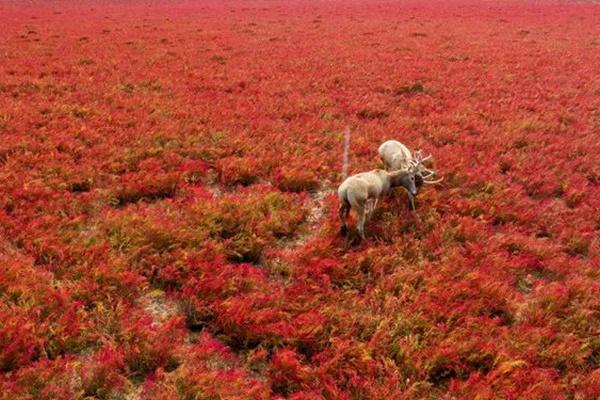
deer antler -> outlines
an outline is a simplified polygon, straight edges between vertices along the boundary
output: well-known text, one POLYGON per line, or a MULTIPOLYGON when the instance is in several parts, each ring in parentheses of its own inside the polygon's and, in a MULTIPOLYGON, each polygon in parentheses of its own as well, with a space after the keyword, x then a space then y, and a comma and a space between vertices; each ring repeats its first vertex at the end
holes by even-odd
POLYGON ((443 181, 444 177, 441 178, 437 180, 432 181, 423 179, 423 183, 428 184, 435 184, 440 182, 443 181))
POLYGON ((416 150, 414 159, 410 160, 410 164, 411 163, 413 167, 418 168, 419 171, 423 171, 431 173, 433 171, 423 166, 423 162, 430 159, 433 155, 429 155, 425 157, 423 157, 422 152, 422 150, 416 150))
POLYGON ((424 163, 423 162, 432 158, 432 155, 429 155, 423 158, 420 158, 419 161, 420 163, 424 163))
POLYGON ((436 174, 434 170, 429 169, 423 166, 423 162, 432 158, 431 154, 423 158, 422 150, 418 149, 415 153, 415 158, 411 162, 411 168, 423 178, 423 183, 432 184, 439 183, 444 179, 443 177, 437 180, 426 180, 436 174))

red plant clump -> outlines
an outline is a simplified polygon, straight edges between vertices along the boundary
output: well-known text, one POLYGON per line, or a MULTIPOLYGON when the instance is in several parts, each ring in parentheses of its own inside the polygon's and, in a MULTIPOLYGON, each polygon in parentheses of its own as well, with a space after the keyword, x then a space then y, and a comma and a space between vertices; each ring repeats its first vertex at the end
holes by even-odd
POLYGON ((422 399, 426 398, 591 399, 600 398, 600 140, 600 7, 593 2, 515 1, 499 4, 467 0, 385 1, 153 1, 0 2, 0 400, 39 399, 422 399), (402 190, 383 200, 366 227, 366 242, 341 239, 336 188, 341 180, 346 128, 350 131, 349 173, 378 168, 377 146, 392 137, 433 156, 430 164, 445 180, 420 191, 414 215, 402 190))

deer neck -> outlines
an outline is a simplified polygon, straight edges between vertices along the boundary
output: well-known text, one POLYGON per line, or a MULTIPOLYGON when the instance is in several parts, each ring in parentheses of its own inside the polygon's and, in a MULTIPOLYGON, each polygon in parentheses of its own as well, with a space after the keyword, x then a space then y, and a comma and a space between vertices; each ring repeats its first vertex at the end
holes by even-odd
POLYGON ((402 177, 408 172, 404 171, 394 171, 389 174, 389 177, 390 187, 395 187, 402 186, 402 177))

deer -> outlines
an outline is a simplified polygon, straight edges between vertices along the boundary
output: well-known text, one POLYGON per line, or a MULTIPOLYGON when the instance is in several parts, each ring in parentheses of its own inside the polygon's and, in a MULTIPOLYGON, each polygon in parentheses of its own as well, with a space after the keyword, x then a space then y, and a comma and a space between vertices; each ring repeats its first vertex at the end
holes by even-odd
MULTIPOLYGON (((418 189, 424 184, 435 184, 442 181, 443 177, 437 180, 430 180, 436 174, 434 170, 426 168, 423 164, 427 160, 431 159, 432 155, 424 157, 421 150, 417 150, 413 156, 407 146, 395 140, 389 140, 380 145, 378 152, 386 170, 389 171, 396 171, 401 170, 414 172, 417 186, 418 189)), ((416 209, 414 204, 415 196, 409 192, 409 204, 412 210, 416 209)))
POLYGON ((379 199, 390 192, 392 188, 399 187, 404 187, 410 195, 415 196, 417 192, 416 179, 416 175, 414 171, 410 170, 388 171, 380 169, 376 169, 370 171, 356 174, 349 177, 342 182, 338 189, 338 196, 340 201, 339 214, 342 225, 341 230, 341 235, 347 235, 348 229, 346 221, 351 209, 354 209, 357 215, 357 229, 361 239, 365 240, 364 224, 367 218, 368 201, 374 200, 376 205, 379 199))
POLYGON ((378 152, 383 163, 385 169, 389 171, 392 170, 406 170, 410 168, 413 157, 408 147, 396 140, 388 140, 379 146, 378 152))

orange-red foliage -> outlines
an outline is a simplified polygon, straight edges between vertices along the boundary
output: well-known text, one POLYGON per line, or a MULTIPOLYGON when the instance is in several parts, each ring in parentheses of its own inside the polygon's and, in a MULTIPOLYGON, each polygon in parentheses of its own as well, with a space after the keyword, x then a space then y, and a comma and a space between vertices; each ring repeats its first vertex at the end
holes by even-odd
POLYGON ((14 2, 0 0, 0 400, 97 398, 184 399, 421 399, 425 398, 592 399, 600 398, 600 22, 600 7, 592 2, 379 1, 153 1, 14 2), (446 178, 441 185, 420 191, 416 216, 409 212, 403 192, 384 200, 367 226, 368 241, 346 245, 340 236, 335 188, 341 179, 344 129, 351 128, 350 173, 378 167, 377 146, 391 137, 433 155, 433 167, 446 178))

